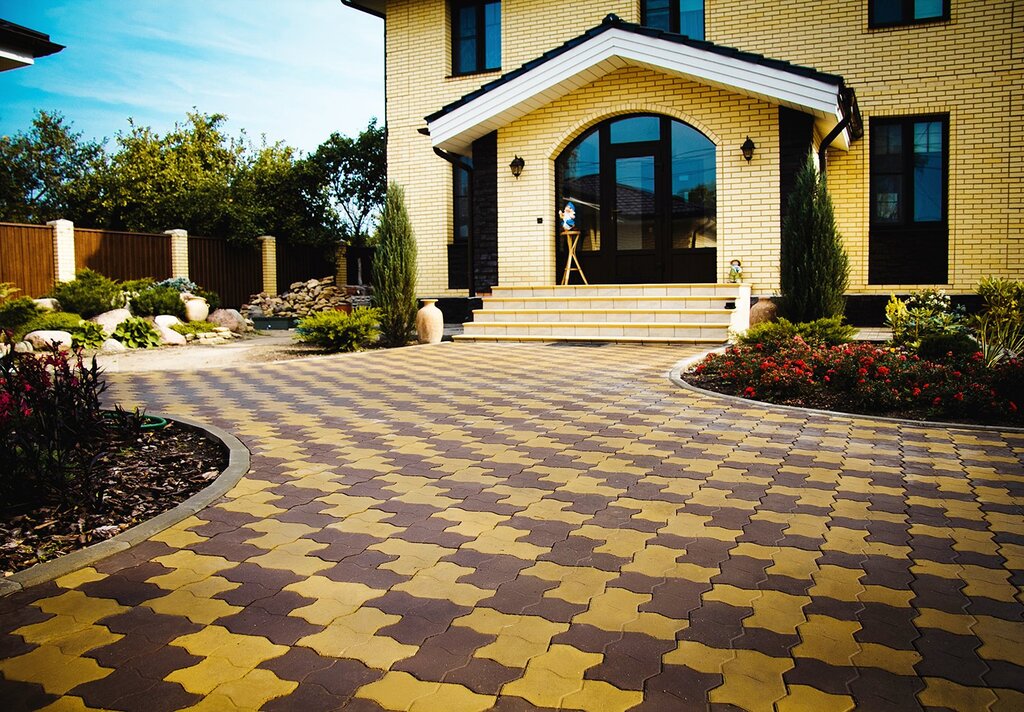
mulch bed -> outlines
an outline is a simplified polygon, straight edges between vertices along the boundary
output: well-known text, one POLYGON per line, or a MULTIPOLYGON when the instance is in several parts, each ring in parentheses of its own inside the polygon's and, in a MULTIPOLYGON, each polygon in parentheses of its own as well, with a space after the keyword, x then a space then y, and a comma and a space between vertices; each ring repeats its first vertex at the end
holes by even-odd
POLYGON ((25 505, 4 506, 0 511, 0 575, 6 576, 106 539, 174 507, 208 485, 228 466, 228 453, 224 446, 208 439, 200 431, 170 421, 165 428, 128 435, 112 431, 97 457, 92 475, 97 493, 93 501, 70 504, 49 504, 33 508, 25 505))

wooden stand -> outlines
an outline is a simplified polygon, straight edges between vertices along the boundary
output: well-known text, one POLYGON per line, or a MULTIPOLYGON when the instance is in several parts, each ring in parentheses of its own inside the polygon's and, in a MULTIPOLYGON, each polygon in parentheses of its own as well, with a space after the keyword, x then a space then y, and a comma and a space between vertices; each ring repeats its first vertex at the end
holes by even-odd
POLYGON ((563 231, 562 235, 566 238, 568 251, 566 263, 561 283, 563 285, 569 285, 570 272, 574 271, 578 272, 584 284, 590 285, 581 267, 577 257, 576 252, 580 235, 580 231, 563 231))

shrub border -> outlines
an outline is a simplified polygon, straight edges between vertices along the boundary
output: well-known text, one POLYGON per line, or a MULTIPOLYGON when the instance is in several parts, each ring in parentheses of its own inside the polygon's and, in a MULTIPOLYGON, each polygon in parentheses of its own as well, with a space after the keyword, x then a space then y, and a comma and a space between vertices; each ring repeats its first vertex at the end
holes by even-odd
POLYGON ((1024 428, 1019 427, 973 424, 949 422, 902 419, 875 415, 809 408, 798 406, 779 404, 722 393, 697 386, 685 380, 682 375, 697 363, 713 353, 723 354, 729 346, 722 346, 691 357, 684 358, 673 366, 668 375, 669 380, 682 389, 748 406, 754 405, 813 415, 834 416, 855 419, 865 419, 913 427, 1005 433, 1024 434, 1024 428))
POLYGON ((200 511, 230 490, 250 470, 251 458, 250 451, 237 437, 218 427, 183 417, 177 416, 166 420, 193 428, 210 440, 226 447, 229 455, 227 466, 212 483, 173 508, 128 529, 111 538, 80 549, 50 561, 40 563, 0 580, 0 598, 28 587, 60 578, 94 563, 110 555, 133 547, 200 511))

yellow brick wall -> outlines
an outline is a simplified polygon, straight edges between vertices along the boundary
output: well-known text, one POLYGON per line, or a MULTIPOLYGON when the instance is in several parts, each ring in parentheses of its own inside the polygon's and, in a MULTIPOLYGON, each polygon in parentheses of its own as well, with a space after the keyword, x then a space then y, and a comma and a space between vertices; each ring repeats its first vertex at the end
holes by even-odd
MULTIPOLYGON (((969 292, 984 275, 1019 275, 1024 269, 1024 104, 1019 88, 1024 85, 1020 48, 1024 33, 1024 13, 1018 0, 953 1, 951 22, 875 30, 867 27, 867 0, 706 0, 706 36, 710 41, 842 75, 857 92, 867 131, 870 117, 944 112, 950 114, 950 284, 952 291, 969 292)), ((536 111, 498 133, 500 282, 553 281, 554 156, 577 134, 612 111, 655 110, 693 122, 704 121, 709 137, 722 143, 719 153, 719 269, 740 252, 758 288, 769 289, 776 285, 778 222, 777 137, 774 109, 723 91, 719 113, 698 102, 709 89, 635 70, 623 70, 572 96, 573 107, 563 101, 536 111), (747 166, 733 150, 748 132, 759 146, 754 162, 747 166), (517 182, 503 168, 516 152, 527 160, 527 169, 517 182), (749 181, 736 171, 745 170, 758 174, 749 181)), ((446 247, 451 235, 451 169, 431 151, 430 139, 416 131, 424 126, 423 117, 500 76, 500 72, 451 78, 449 25, 446 0, 389 0, 387 11, 387 101, 389 176, 406 187, 408 204, 420 249, 420 294, 459 295, 447 289, 446 247)), ((595 26, 611 11, 628 21, 639 21, 639 0, 576 0, 556 4, 539 0, 503 1, 503 71, 509 71, 595 26)), ((885 293, 890 286, 867 284, 869 134, 848 152, 830 150, 829 183, 852 266, 851 293, 885 293)))

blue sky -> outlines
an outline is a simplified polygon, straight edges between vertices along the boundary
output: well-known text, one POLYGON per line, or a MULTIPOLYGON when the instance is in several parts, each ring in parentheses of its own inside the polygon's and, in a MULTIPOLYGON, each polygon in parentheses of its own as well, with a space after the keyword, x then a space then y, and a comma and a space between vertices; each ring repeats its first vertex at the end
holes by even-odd
POLYGON ((343 6, 338 0, 0 0, 0 18, 46 33, 66 50, 37 60, 33 66, 0 73, 0 136, 28 129, 36 109, 60 111, 87 138, 99 140, 128 129, 128 116, 163 133, 192 110, 228 115, 228 132, 235 136, 243 128, 255 143, 263 133, 270 142, 283 141, 304 151, 312 151, 335 130, 354 137, 374 115, 384 122, 383 20, 343 6))

